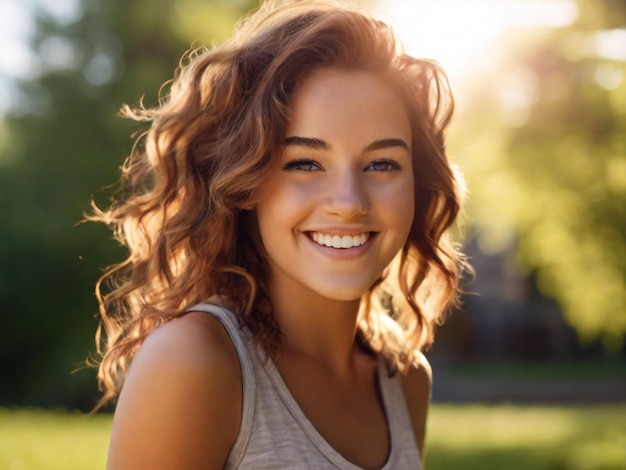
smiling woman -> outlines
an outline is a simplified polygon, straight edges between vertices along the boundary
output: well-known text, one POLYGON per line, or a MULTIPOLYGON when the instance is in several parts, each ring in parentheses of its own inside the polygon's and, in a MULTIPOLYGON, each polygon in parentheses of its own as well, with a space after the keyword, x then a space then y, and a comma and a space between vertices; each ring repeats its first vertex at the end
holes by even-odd
POLYGON ((91 218, 110 224, 130 252, 127 260, 108 271, 101 280, 113 280, 113 289, 99 298, 106 339, 99 377, 107 400, 119 395, 109 450, 109 468, 286 468, 391 469, 420 468, 430 394, 430 367, 420 351, 432 342, 435 324, 455 301, 464 258, 447 232, 460 210, 462 186, 444 151, 444 132, 453 110, 445 76, 436 64, 398 52, 391 28, 367 13, 339 2, 268 2, 241 24, 233 39, 212 49, 197 51, 187 57, 159 108, 124 108, 125 115, 151 124, 124 166, 122 199, 91 218))
POLYGON ((260 201, 256 208, 259 230, 270 268, 270 289, 275 316, 284 309, 279 299, 290 293, 284 301, 290 305, 292 295, 309 299, 306 303, 314 305, 321 301, 318 297, 357 300, 369 289, 405 243, 410 230, 414 209, 413 169, 411 151, 412 132, 407 110, 392 85, 380 77, 369 72, 347 71, 329 68, 316 71, 297 88, 292 96, 290 120, 286 132, 283 168, 260 189, 260 201))

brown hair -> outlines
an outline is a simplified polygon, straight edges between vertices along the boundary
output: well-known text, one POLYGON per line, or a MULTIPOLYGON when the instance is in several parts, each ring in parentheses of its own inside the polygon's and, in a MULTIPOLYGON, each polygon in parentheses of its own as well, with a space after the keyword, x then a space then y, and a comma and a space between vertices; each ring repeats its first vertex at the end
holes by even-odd
POLYGON ((434 327, 449 306, 456 302, 462 257, 447 235, 461 207, 460 182, 444 151, 444 132, 452 112, 452 102, 445 76, 434 62, 416 59, 400 52, 390 28, 370 15, 347 6, 326 2, 294 2, 283 4, 266 2, 257 12, 242 21, 232 39, 210 50, 198 50, 186 55, 160 105, 152 109, 123 107, 124 116, 151 123, 147 132, 139 138, 123 168, 121 197, 106 210, 95 209, 89 219, 107 223, 130 252, 126 260, 110 268, 98 282, 97 291, 102 322, 97 335, 98 352, 102 355, 98 378, 104 393, 103 402, 117 396, 127 367, 146 336, 158 325, 180 315, 187 308, 216 294, 232 299, 241 324, 250 329, 266 351, 273 355, 280 350, 280 331, 272 315, 266 288, 267 267, 254 213, 258 188, 277 170, 289 113, 289 99, 296 85, 315 69, 329 66, 378 72, 395 81, 412 120, 415 188, 415 216, 407 243, 379 280, 362 299, 359 329, 364 342, 402 371, 408 369, 419 349, 432 343, 434 327), (101 293, 103 280, 109 285, 106 294, 101 293))

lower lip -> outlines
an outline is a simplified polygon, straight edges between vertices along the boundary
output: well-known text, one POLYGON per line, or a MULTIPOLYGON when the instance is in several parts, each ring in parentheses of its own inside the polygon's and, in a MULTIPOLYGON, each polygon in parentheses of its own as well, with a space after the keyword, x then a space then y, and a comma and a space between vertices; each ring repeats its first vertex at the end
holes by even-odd
POLYGON ((366 242, 362 245, 350 248, 335 248, 321 245, 317 243, 308 235, 304 235, 305 237, 316 250, 328 256, 339 259, 349 259, 358 257, 367 251, 369 248, 375 235, 370 234, 366 242))

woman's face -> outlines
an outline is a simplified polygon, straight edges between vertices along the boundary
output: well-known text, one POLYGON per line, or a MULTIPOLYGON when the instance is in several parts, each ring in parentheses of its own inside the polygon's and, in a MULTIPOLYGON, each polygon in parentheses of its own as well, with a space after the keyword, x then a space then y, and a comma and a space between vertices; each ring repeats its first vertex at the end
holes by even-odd
POLYGON ((368 290, 406 241, 414 216, 414 185, 411 147, 412 135, 408 114, 397 93, 382 77, 368 72, 326 68, 315 71, 296 89, 291 102, 291 116, 285 137, 281 169, 260 191, 261 199, 256 208, 261 238, 268 255, 271 289, 290 289, 294 295, 313 293, 333 300, 356 300, 368 290))

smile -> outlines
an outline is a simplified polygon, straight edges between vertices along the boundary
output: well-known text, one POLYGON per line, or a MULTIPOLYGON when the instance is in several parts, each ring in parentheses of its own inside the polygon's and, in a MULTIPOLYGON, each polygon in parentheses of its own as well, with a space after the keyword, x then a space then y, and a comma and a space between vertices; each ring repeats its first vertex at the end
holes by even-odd
POLYGON ((363 233, 356 235, 332 235, 319 232, 310 232, 310 238, 318 244, 322 246, 330 247, 338 249, 347 249, 357 247, 366 243, 370 236, 370 233, 363 233))

